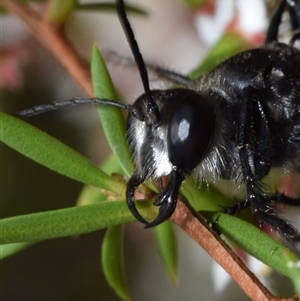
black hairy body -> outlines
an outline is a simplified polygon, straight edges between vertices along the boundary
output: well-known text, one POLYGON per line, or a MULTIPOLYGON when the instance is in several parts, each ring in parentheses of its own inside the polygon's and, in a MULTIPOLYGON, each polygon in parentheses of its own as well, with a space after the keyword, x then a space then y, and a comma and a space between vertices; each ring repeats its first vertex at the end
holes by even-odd
POLYGON ((246 198, 225 211, 232 214, 246 207, 250 207, 259 220, 267 223, 287 239, 299 240, 300 236, 296 229, 278 216, 275 208, 272 204, 277 202, 290 204, 300 202, 280 193, 272 194, 260 181, 269 174, 271 168, 280 166, 285 174, 300 173, 300 50, 295 46, 300 39, 300 5, 298 0, 285 0, 280 3, 271 20, 264 45, 258 48, 245 51, 230 58, 217 66, 210 72, 194 80, 182 75, 154 66, 147 67, 167 81, 173 83, 177 87, 164 90, 150 90, 147 70, 126 14, 123 1, 117 0, 117 11, 139 70, 145 93, 139 97, 132 106, 112 100, 100 99, 77 99, 63 103, 40 106, 20 112, 22 116, 34 115, 63 106, 91 103, 113 106, 129 111, 127 123, 127 139, 136 164, 136 170, 128 182, 126 196, 128 208, 136 218, 148 227, 156 226, 170 217, 175 209, 180 186, 186 177, 192 174, 202 180, 214 183, 219 179, 229 179, 246 186, 246 198), (146 179, 158 179, 168 175, 169 181, 156 198, 153 204, 159 207, 159 215, 150 223, 142 217, 135 206, 135 191, 146 179), (288 12, 293 35, 289 44, 278 42, 278 32, 284 10, 288 12))
POLYGON ((277 10, 271 22, 264 45, 259 48, 245 51, 223 62, 210 72, 194 80, 160 68, 151 67, 159 76, 176 84, 176 89, 161 91, 152 91, 153 98, 158 107, 157 121, 148 121, 147 94, 141 96, 134 104, 128 119, 128 131, 129 143, 137 163, 136 173, 129 182, 127 198, 131 209, 137 217, 148 226, 154 226, 174 211, 175 202, 171 201, 177 197, 179 186, 185 177, 191 173, 202 180, 214 183, 220 178, 230 179, 246 186, 246 199, 226 210, 229 214, 249 206, 260 221, 264 221, 286 238, 299 239, 298 231, 276 215, 276 209, 269 204, 273 202, 291 203, 291 198, 277 192, 274 196, 262 185, 261 180, 269 174, 271 167, 282 167, 284 173, 300 172, 300 50, 292 44, 299 38, 300 19, 299 2, 292 1, 294 11, 290 8, 291 3, 283 1, 277 10), (148 224, 135 209, 133 202, 134 189, 147 178, 159 178, 170 174, 170 182, 157 198, 154 204, 160 207, 161 217, 148 224), (285 5, 290 9, 292 25, 297 32, 289 45, 277 41, 278 28, 285 5), (188 120, 190 135, 198 138, 182 139, 179 123, 183 125, 188 120), (177 131, 176 144, 170 137, 170 133, 176 125, 177 131), (195 108, 192 104, 195 97, 204 105, 195 108), (185 105, 195 112, 190 115, 183 113, 185 105), (180 116, 175 123, 172 119, 174 115, 180 116))
POLYGON ((212 146, 217 148, 216 162, 214 168, 218 176, 223 178, 236 179, 241 175, 241 164, 239 156, 240 149, 245 145, 250 162, 251 171, 255 180, 260 180, 269 172, 271 167, 283 167, 286 173, 299 171, 300 165, 299 137, 300 117, 300 70, 294 67, 300 65, 300 51, 284 44, 273 43, 260 48, 246 51, 233 57, 219 65, 210 73, 199 80, 195 80, 194 89, 208 95, 210 99, 215 98, 213 102, 217 123, 214 142, 212 146), (245 137, 240 137, 242 129, 245 131, 245 137))

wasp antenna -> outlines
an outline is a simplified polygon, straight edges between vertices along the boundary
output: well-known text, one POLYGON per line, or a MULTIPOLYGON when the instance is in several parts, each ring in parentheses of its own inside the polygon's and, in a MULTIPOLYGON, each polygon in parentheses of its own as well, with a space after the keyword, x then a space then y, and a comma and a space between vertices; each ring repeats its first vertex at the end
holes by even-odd
POLYGON ((137 42, 135 39, 134 34, 128 19, 127 16, 123 0, 116 0, 117 12, 128 42, 130 47, 136 63, 138 67, 140 75, 148 102, 146 106, 147 112, 152 123, 158 121, 159 117, 159 113, 157 105, 153 99, 151 91, 149 86, 149 82, 147 70, 142 56, 139 49, 137 42))
POLYGON ((51 111, 62 108, 63 107, 74 106, 86 104, 95 104, 118 107, 119 108, 126 110, 130 110, 130 105, 125 104, 117 101, 107 99, 93 98, 74 98, 69 100, 60 102, 55 102, 48 104, 39 105, 16 113, 15 115, 21 117, 28 117, 51 111))

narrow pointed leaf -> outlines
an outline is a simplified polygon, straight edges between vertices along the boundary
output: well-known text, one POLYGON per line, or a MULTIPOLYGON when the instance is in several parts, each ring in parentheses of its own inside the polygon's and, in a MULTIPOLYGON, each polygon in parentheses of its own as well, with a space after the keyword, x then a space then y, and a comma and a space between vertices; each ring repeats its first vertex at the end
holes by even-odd
MULTIPOLYGON (((80 10, 95 11, 97 10, 102 11, 111 11, 116 12, 116 4, 113 2, 102 2, 100 3, 86 3, 78 4, 76 7, 76 9, 80 10)), ((129 12, 134 13, 140 15, 147 15, 146 11, 134 5, 132 5, 126 4, 125 6, 126 12, 129 12)))
POLYGON ((111 191, 119 193, 124 190, 123 184, 116 181, 100 170, 99 168, 86 158, 61 142, 42 131, 19 119, 1 112, 0 113, 0 139, 6 144, 17 151, 48 168, 68 177, 83 183, 92 185, 111 191))
MULTIPOLYGON (((109 144, 113 152, 127 176, 131 176, 133 169, 133 165, 131 155, 128 148, 125 132, 125 123, 120 109, 114 107, 104 106, 98 106, 98 111, 105 134, 109 144)), ((95 44, 92 51, 91 70, 93 87, 95 96, 101 98, 117 100, 118 98, 106 67, 102 57, 95 44)))
POLYGON ((292 279, 298 292, 300 291, 300 271, 299 258, 292 252, 278 241, 272 238, 256 227, 236 217, 222 213, 216 213, 211 216, 216 228, 230 240, 238 246, 264 263, 274 269, 292 279))
POLYGON ((201 7, 202 6, 208 3, 210 1, 208 0, 182 0, 180 1, 187 5, 191 7, 192 8, 200 9, 201 7))
POLYGON ((39 213, 35 213, 7 218, 0 220, 0 244, 14 243, 19 242, 37 241, 46 239, 70 236, 86 233, 109 227, 134 221, 134 218, 128 209, 124 200, 120 201, 105 201, 97 204, 67 208, 39 213))
MULTIPOLYGON (((89 185, 85 185, 81 191, 77 200, 76 204, 79 205, 84 205, 93 204, 97 203, 101 201, 108 200, 112 197, 110 193, 107 191, 103 191, 100 189, 94 186, 89 185)), ((114 173, 121 174, 123 171, 120 166, 114 155, 110 155, 107 160, 102 163, 100 167, 101 170, 105 172, 105 173, 114 177, 117 177, 117 175, 111 175, 114 174, 114 173)), ((125 186, 123 191, 121 195, 119 195, 120 196, 125 198, 125 186)))
POLYGON ((192 78, 196 78, 209 71, 226 59, 246 49, 250 46, 246 39, 239 34, 234 32, 226 32, 216 45, 211 49, 205 59, 201 62, 200 66, 196 68, 188 75, 192 78))
POLYGON ((105 161, 101 163, 100 168, 103 171, 107 174, 109 175, 116 174, 122 174, 123 172, 123 171, 118 161, 115 156, 111 154, 105 161))
POLYGON ((19 243, 14 243, 2 245, 0 245, 0 259, 3 259, 23 250, 33 245, 35 243, 33 242, 23 242, 19 243))
POLYGON ((188 200, 190 204, 195 210, 200 211, 221 211, 225 207, 232 205, 232 200, 226 197, 215 188, 213 187, 207 188, 206 185, 199 186, 192 177, 189 177, 183 184, 180 191, 183 196, 188 200))
POLYGON ((63 24, 69 16, 73 9, 76 5, 78 1, 79 0, 63 0, 65 1, 57 0, 51 0, 50 3, 48 11, 46 16, 46 20, 49 22, 57 24, 63 24))
POLYGON ((177 252, 177 248, 175 235, 172 223, 170 221, 166 221, 152 230, 155 236, 158 246, 161 258, 166 271, 168 277, 171 284, 175 285, 178 283, 177 264, 178 259, 177 252))
POLYGON ((92 204, 96 204, 100 202, 108 200, 108 195, 107 193, 103 193, 102 190, 94 186, 89 185, 85 185, 81 191, 77 199, 76 204, 78 206, 88 205, 92 204))
POLYGON ((102 246, 102 255, 101 260, 104 273, 108 283, 122 300, 129 301, 130 299, 125 280, 123 258, 123 246, 124 226, 115 226, 107 229, 105 237, 102 246))

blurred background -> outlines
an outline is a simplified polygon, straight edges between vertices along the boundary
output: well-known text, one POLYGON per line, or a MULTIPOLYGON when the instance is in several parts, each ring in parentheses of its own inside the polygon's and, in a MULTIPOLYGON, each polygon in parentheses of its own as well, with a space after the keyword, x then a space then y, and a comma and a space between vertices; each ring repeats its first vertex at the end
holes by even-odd
MULTIPOLYGON (((185 74, 197 66, 204 56, 227 28, 234 25, 255 43, 262 40, 267 20, 267 10, 263 0, 239 1, 230 0, 210 1, 200 8, 193 8, 178 0, 136 0, 129 3, 138 5, 149 13, 147 17, 130 14, 129 17, 145 61, 185 74)), ((74 237, 44 241, 3 260, 1 264, 1 301, 67 300, 120 300, 106 283, 100 264, 101 244, 104 232, 99 232, 74 237)), ((209 256, 177 228, 179 253, 179 286, 174 288, 167 282, 151 232, 138 223, 127 225, 124 257, 130 292, 133 300, 233 300, 249 300, 242 291, 212 261, 209 256)), ((1 110, 11 114, 34 105, 84 96, 81 90, 49 53, 31 34, 25 25, 15 17, 6 14, 1 16, 1 110)), ((73 206, 83 185, 53 172, 24 157, 1 143, 1 218, 73 206)), ((109 148, 106 142, 94 107, 87 106, 78 108, 69 108, 32 117, 28 122, 52 135, 78 151, 99 165, 109 155, 109 148)), ((126 57, 132 56, 115 12, 74 12, 67 21, 66 29, 68 37, 82 56, 89 60, 93 41, 102 50, 116 52, 126 57)), ((113 81, 127 102, 133 102, 143 91, 137 71, 115 60, 107 62, 113 81)), ((254 270, 262 270, 263 266, 253 261, 254 270)), ((151 87, 163 87, 163 83, 151 82, 151 87)), ((291 288, 288 283, 281 286, 289 292, 291 288)))

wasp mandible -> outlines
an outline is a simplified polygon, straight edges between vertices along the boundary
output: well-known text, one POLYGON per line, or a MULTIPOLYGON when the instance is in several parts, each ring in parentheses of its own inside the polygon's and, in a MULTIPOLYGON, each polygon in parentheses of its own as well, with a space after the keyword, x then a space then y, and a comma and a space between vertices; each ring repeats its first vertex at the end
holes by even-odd
MULTIPOLYGON (((140 52, 125 10, 123 0, 117 0, 117 11, 140 74, 145 93, 138 98, 132 106, 112 100, 96 99, 77 99, 72 103, 96 103, 103 105, 115 106, 128 111, 127 130, 128 143, 136 164, 136 170, 128 182, 126 196, 127 205, 134 216, 149 228, 157 225, 168 219, 175 210, 179 189, 184 179, 192 173, 205 181, 213 182, 219 179, 229 179, 245 185, 247 197, 225 211, 232 214, 248 206, 260 221, 265 222, 288 239, 299 239, 299 234, 295 228, 286 221, 277 216, 275 207, 271 205, 272 202, 289 203, 293 200, 282 193, 271 194, 261 181, 269 173, 271 168, 281 166, 285 173, 300 172, 300 50, 295 46, 300 39, 300 5, 298 0, 283 0, 273 14, 266 34, 265 43, 260 47, 242 52, 221 63, 210 72, 194 79, 158 67, 153 69, 165 79, 176 84, 176 88, 161 90, 150 90, 147 67, 140 52), (168 183, 156 197, 154 204, 159 207, 158 216, 152 221, 145 220, 136 208, 134 195, 137 188, 147 179, 158 179, 165 176, 169 177, 168 183), (294 33, 288 44, 279 42, 278 38, 280 25, 284 11, 289 13, 290 23, 294 33)), ((44 105, 20 112, 21 116, 33 115, 57 108, 56 103, 44 105)))

